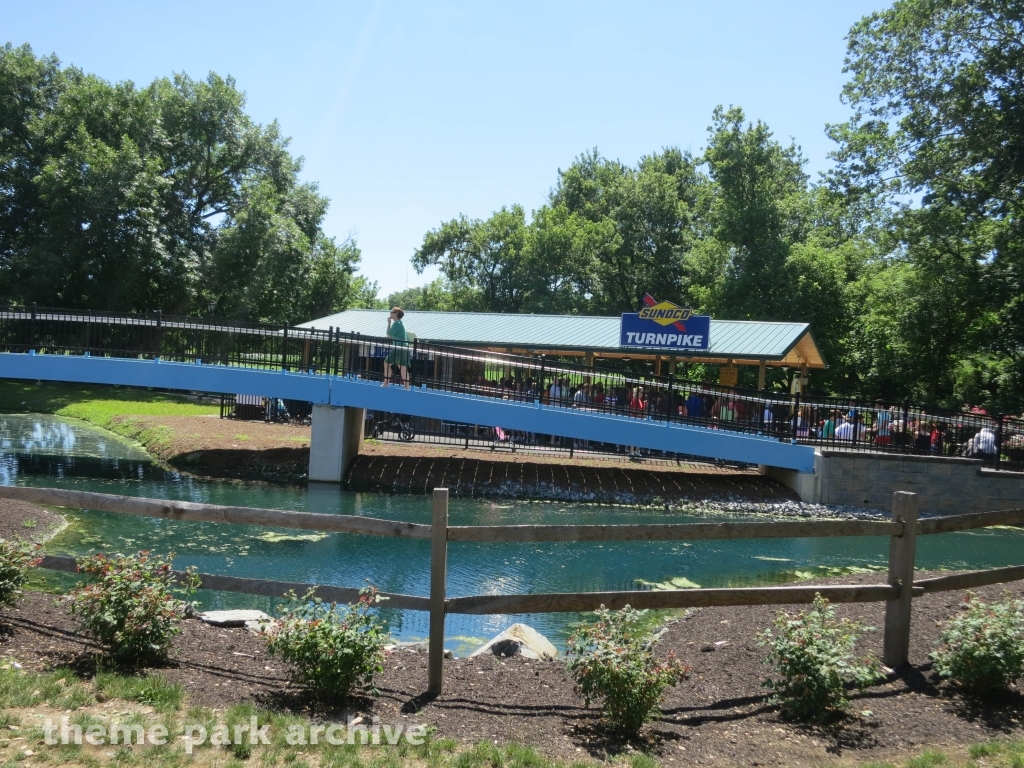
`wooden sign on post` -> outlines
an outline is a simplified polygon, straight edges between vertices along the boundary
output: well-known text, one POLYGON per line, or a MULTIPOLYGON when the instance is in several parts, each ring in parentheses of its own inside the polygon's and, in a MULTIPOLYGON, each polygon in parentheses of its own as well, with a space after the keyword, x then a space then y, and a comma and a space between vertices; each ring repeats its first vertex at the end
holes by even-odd
POLYGON ((738 381, 738 368, 732 364, 727 366, 721 366, 719 374, 719 384, 722 386, 735 387, 738 381))

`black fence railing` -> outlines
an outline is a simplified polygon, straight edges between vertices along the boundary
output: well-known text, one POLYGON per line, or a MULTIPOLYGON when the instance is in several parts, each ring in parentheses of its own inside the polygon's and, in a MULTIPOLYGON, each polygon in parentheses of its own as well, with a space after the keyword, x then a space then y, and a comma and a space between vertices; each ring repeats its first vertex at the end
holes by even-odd
MULTIPOLYGON (((594 458, 630 459, 625 446, 612 442, 594 441, 547 434, 381 411, 365 410, 364 434, 366 438, 388 442, 424 444, 503 453, 594 458)), ((296 400, 224 395, 220 399, 220 418, 308 425, 311 420, 311 404, 296 400)), ((745 467, 750 465, 742 462, 726 461, 662 450, 640 449, 641 458, 648 461, 667 462, 678 465, 684 462, 745 467)))
POLYGON ((605 414, 672 422, 853 451, 974 457, 1000 468, 1024 468, 1024 420, 973 412, 951 411, 908 403, 820 397, 741 389, 700 382, 579 365, 542 357, 527 357, 437 344, 344 333, 337 329, 317 330, 160 315, 130 315, 32 307, 0 311, 0 351, 42 354, 72 354, 161 360, 355 377, 396 386, 406 386, 605 414))

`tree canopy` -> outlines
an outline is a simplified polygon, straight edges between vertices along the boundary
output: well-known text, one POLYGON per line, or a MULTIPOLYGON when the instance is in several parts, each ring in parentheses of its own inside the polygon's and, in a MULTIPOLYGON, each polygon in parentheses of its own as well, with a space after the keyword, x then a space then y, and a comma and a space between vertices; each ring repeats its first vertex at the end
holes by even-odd
POLYGON ((355 274, 361 255, 355 241, 336 242, 321 231, 328 203, 313 184, 300 181, 301 159, 292 156, 277 124, 258 125, 245 113, 245 98, 232 79, 212 74, 198 82, 181 73, 140 88, 130 82, 110 83, 71 67, 62 67, 55 57, 36 57, 28 46, 0 48, 0 302, 127 311, 207 312, 212 305, 219 316, 256 321, 290 322, 338 310, 366 298, 366 281, 355 274))
POLYGON ((1024 9, 997 0, 896 0, 891 8, 862 18, 850 31, 843 98, 852 107, 849 121, 826 128, 836 143, 833 168, 816 181, 808 178, 799 146, 777 140, 764 122, 748 120, 739 107, 716 108, 700 156, 667 147, 629 166, 591 150, 560 172, 546 203, 527 217, 521 206, 508 206, 486 220, 455 219, 428 233, 412 261, 417 270, 438 266, 442 277, 428 288, 430 307, 499 311, 607 314, 635 310, 644 291, 720 318, 809 322, 830 368, 811 380, 816 389, 830 393, 920 400, 957 407, 966 403, 1013 412, 1024 410, 1024 234, 1020 223, 1024 196, 1024 9))

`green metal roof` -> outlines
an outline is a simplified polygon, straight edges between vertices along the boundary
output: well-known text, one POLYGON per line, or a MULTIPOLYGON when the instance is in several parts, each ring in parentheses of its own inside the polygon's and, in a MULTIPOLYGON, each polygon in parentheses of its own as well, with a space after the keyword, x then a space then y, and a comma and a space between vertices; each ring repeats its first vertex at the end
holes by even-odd
MULTIPOLYGON (((409 311, 404 318, 406 329, 422 340, 462 346, 548 350, 625 354, 641 357, 644 351, 619 347, 620 317, 409 311)), ((710 349, 706 352, 678 352, 679 357, 763 359, 790 364, 808 363, 813 368, 825 367, 807 323, 791 323, 717 320, 712 318, 710 328, 710 349)), ((385 336, 388 311, 355 309, 302 323, 299 328, 334 329, 371 336, 385 336)))

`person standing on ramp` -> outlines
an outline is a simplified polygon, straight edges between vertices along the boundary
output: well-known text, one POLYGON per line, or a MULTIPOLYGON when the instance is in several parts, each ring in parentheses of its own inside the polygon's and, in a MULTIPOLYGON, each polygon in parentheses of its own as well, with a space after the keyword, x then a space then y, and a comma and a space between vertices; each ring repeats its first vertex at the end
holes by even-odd
POLYGON ((383 381, 384 386, 388 386, 392 375, 393 366, 399 366, 401 380, 407 390, 411 387, 408 372, 409 360, 408 339, 403 320, 404 312, 400 307, 394 306, 389 315, 387 329, 387 336, 393 341, 386 358, 387 371, 383 381))

